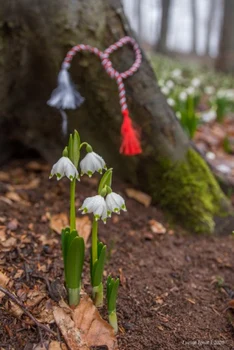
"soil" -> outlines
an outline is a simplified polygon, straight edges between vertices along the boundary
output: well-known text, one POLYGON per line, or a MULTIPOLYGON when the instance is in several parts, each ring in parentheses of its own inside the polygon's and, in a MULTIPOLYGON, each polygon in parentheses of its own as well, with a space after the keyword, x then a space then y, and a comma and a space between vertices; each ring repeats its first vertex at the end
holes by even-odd
MULTIPOLYGON (((120 276, 121 283, 119 291, 118 308, 119 333, 117 337, 120 350, 144 349, 148 350, 215 349, 234 349, 234 333, 231 319, 232 311, 226 311, 232 304, 234 281, 234 238, 231 234, 227 236, 193 236, 178 227, 170 227, 162 213, 158 208, 151 206, 147 208, 133 199, 127 198, 125 190, 129 185, 116 181, 113 186, 114 190, 125 197, 128 211, 119 216, 114 215, 106 225, 100 223, 100 239, 107 244, 109 249, 105 275, 110 273, 114 276, 120 276), (152 223, 156 222, 161 223, 167 230, 163 233, 153 232, 152 223)), ((43 294, 47 304, 58 302, 59 297, 58 290, 63 291, 63 266, 61 258, 60 235, 50 228, 50 216, 68 211, 68 200, 69 188, 67 179, 48 181, 50 167, 40 161, 32 162, 17 160, 0 169, 0 260, 0 270, 10 278, 6 288, 24 303, 29 289, 43 294)), ((26 315, 19 315, 6 295, 0 298, 0 349, 31 349, 40 342, 39 331, 26 315)), ((86 179, 77 186, 77 206, 88 196, 95 195, 97 186, 94 179, 86 179)), ((45 343, 53 339, 63 339, 53 321, 49 326, 58 336, 53 336, 41 330, 41 334, 45 343)), ((47 323, 39 302, 29 309, 32 314, 47 323)), ((84 275, 84 289, 89 292, 88 251, 84 275)), ((101 313, 106 317, 104 308, 101 313)))

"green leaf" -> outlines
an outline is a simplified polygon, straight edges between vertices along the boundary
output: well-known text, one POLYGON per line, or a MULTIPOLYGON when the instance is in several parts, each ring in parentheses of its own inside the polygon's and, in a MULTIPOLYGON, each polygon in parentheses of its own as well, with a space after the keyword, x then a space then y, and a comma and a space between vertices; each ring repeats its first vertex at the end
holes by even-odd
POLYGON ((112 175, 113 169, 111 168, 107 170, 102 177, 99 184, 98 191, 99 196, 101 193, 101 192, 105 186, 107 186, 111 187, 112 179, 112 175))
POLYGON ((62 229, 61 239, 62 243, 62 248, 63 258, 65 262, 65 260, 66 252, 68 235, 70 235, 70 228, 68 227, 64 229, 62 229))
POLYGON ((110 275, 109 275, 107 279, 106 285, 107 287, 106 291, 107 297, 107 302, 108 302, 111 291, 111 283, 112 279, 110 275))
POLYGON ((68 151, 69 159, 73 162, 74 162, 73 149, 73 136, 74 135, 70 134, 68 146, 68 151))
POLYGON ((98 243, 97 250, 98 250, 97 252, 98 260, 100 256, 104 245, 103 243, 99 241, 98 243))
POLYGON ((67 271, 67 279, 66 283, 68 288, 77 288, 80 286, 84 260, 84 254, 85 250, 84 239, 81 237, 75 237, 71 242, 71 243, 68 249, 66 261, 67 271))
MULTIPOLYGON (((92 277, 92 283, 93 287, 96 286, 98 286, 102 281, 104 267, 106 254, 106 248, 105 244, 102 248, 97 260, 95 262, 93 266, 92 277)), ((98 247, 99 249, 99 246, 98 247)))
POLYGON ((62 156, 67 157, 68 157, 68 147, 66 146, 63 151, 62 154, 62 156))
POLYGON ((110 313, 116 310, 116 303, 118 291, 119 283, 119 279, 117 278, 116 280, 112 279, 111 280, 109 288, 108 297, 107 295, 108 301, 108 312, 110 313))
POLYGON ((73 141, 73 162, 76 168, 78 167, 79 160, 80 156, 80 138, 79 134, 76 129, 74 132, 73 141))
POLYGON ((67 281, 67 276, 68 272, 67 265, 67 258, 69 250, 69 247, 74 238, 78 236, 78 234, 76 230, 73 230, 71 233, 69 227, 68 227, 63 230, 62 231, 62 238, 61 236, 62 242, 62 249, 64 265, 65 281, 67 281))

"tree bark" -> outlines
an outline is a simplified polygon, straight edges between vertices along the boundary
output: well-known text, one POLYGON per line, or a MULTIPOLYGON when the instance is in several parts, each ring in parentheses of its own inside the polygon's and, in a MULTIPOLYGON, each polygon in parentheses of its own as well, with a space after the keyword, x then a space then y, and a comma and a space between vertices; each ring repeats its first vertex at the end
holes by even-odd
POLYGON ((167 51, 167 41, 169 25, 170 15, 171 0, 161 0, 161 6, 162 12, 161 19, 160 36, 157 45, 157 51, 161 52, 162 53, 166 53, 167 51))
MULTIPOLYGON (((229 212, 229 203, 223 194, 206 164, 194 150, 171 109, 160 91, 152 68, 144 54, 141 69, 125 82, 129 105, 132 116, 141 129, 143 154, 137 157, 125 157, 119 154, 121 114, 119 104, 117 87, 115 81, 111 80, 103 69, 99 59, 89 53, 79 53, 72 63, 71 74, 74 82, 79 85, 81 93, 86 99, 80 109, 69 113, 69 130, 78 129, 82 139, 91 143, 97 153, 101 154, 111 167, 126 180, 150 193, 154 201, 185 226, 197 232, 214 232, 216 216, 229 212)), ((123 36, 132 34, 119 0, 49 0, 12 0, 6 1, 0 0, 1 46, 0 78, 1 94, 1 133, 0 154, 3 155, 7 146, 9 154, 18 150, 19 146, 37 150, 48 161, 55 162, 61 154, 66 138, 61 136, 61 123, 58 111, 47 106, 46 102, 56 85, 57 75, 66 52, 74 45, 78 43, 90 44, 103 50, 123 36)), ((134 56, 131 47, 125 47, 111 55, 114 65, 120 72, 128 69, 133 62, 134 56)))
POLYGON ((217 69, 227 73, 234 73, 234 0, 224 0, 224 6, 223 21, 221 34, 220 39, 219 53, 218 57, 216 61, 216 67, 217 69))
POLYGON ((205 51, 206 55, 209 55, 210 53, 210 44, 212 32, 212 26, 214 23, 215 16, 216 10, 218 4, 216 0, 209 0, 209 11, 207 21, 207 28, 205 44, 205 51))
POLYGON ((191 10, 191 15, 192 33, 192 51, 195 55, 197 52, 197 1, 195 0, 190 0, 191 10))
POLYGON ((142 14, 141 7, 142 3, 141 0, 137 0, 135 5, 136 7, 136 12, 135 10, 137 21, 137 29, 138 39, 141 44, 142 40, 142 14))

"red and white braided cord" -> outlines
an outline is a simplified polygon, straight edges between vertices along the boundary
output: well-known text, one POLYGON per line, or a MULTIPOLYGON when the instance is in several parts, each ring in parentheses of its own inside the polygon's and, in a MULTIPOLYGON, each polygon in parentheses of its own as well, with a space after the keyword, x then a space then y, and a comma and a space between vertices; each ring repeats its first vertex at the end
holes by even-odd
POLYGON ((127 110, 125 85, 124 85, 123 80, 129 77, 135 73, 139 69, 142 59, 141 51, 136 41, 132 38, 128 36, 125 36, 115 43, 109 47, 103 52, 97 48, 89 45, 80 44, 73 47, 67 54, 62 64, 62 68, 69 69, 72 60, 76 53, 82 51, 88 51, 98 56, 101 60, 102 64, 108 75, 112 78, 116 80, 118 87, 119 95, 119 99, 122 112, 127 110), (109 58, 110 54, 122 47, 128 43, 132 45, 135 53, 135 61, 133 65, 129 69, 124 72, 120 73, 112 67, 112 63, 109 58))

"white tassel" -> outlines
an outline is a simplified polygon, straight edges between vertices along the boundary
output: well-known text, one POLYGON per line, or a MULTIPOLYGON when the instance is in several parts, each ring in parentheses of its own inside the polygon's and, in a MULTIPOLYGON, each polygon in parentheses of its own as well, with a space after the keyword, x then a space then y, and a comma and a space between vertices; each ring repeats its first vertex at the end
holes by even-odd
POLYGON ((49 106, 55 107, 59 109, 75 109, 81 105, 84 100, 84 99, 79 93, 76 89, 74 85, 71 81, 69 74, 67 70, 67 69, 62 68, 58 76, 58 86, 52 93, 51 97, 47 102, 49 106))
POLYGON ((67 135, 68 123, 67 115, 65 111, 61 109, 60 108, 60 113, 62 117, 62 132, 65 137, 67 135))

